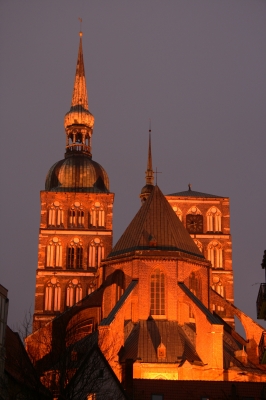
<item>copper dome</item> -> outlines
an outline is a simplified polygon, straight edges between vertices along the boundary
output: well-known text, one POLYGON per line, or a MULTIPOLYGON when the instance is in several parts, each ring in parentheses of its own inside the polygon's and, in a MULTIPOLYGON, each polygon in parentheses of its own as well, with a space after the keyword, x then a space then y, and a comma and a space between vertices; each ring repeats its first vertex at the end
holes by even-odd
POLYGON ((109 192, 109 179, 107 174, 103 167, 86 155, 80 154, 74 154, 66 158, 55 163, 50 169, 46 177, 45 188, 46 191, 64 192, 84 192, 105 193, 109 192))

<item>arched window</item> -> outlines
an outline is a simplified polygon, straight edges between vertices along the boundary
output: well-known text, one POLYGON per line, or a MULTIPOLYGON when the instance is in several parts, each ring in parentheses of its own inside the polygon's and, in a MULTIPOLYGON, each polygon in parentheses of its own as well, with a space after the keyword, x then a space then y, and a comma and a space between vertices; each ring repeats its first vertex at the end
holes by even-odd
POLYGON ((85 215, 82 203, 78 202, 75 202, 71 207, 69 211, 69 227, 72 228, 82 228, 84 227, 85 219, 85 215))
POLYGON ((186 216, 186 227, 188 231, 190 234, 194 234, 203 233, 203 217, 201 212, 196 206, 192 206, 189 210, 186 216))
POLYGON ((62 247, 60 239, 56 238, 58 237, 53 237, 53 239, 49 241, 49 243, 47 246, 46 266, 49 267, 62 267, 62 247))
POLYGON ((223 268, 223 252, 221 244, 217 241, 212 241, 208 246, 208 260, 211 261, 212 267, 215 268, 223 268))
POLYGON ((52 278, 47 284, 45 290, 45 310, 48 311, 60 311, 61 299, 61 288, 59 282, 56 278, 52 278))
POLYGON ((88 286, 88 295, 95 291, 96 287, 96 283, 97 282, 91 281, 88 286))
POLYGON ((100 238, 96 238, 92 240, 91 240, 88 251, 88 266, 91 267, 99 267, 102 259, 104 258, 104 248, 102 240, 100 238))
POLYGON ((67 287, 66 296, 66 306, 69 307, 73 306, 76 303, 82 299, 82 287, 80 283, 77 279, 72 279, 69 283, 67 287))
POLYGON ((70 243, 67 249, 67 268, 70 269, 79 269, 83 268, 83 245, 82 241, 78 238, 75 237, 70 243))
POLYGON ((199 275, 194 272, 192 272, 189 277, 189 288, 192 293, 198 298, 201 299, 201 280, 199 275))
POLYGON ((116 302, 120 299, 124 292, 124 280, 125 280, 123 271, 119 270, 118 270, 116 271, 115 271, 112 278, 112 282, 115 283, 115 300, 116 302))
POLYGON ((201 242, 199 240, 195 239, 194 240, 194 241, 197 246, 202 253, 203 251, 203 246, 201 242))
POLYGON ((151 309, 150 311, 152 316, 165 316, 165 274, 158 268, 153 271, 153 272, 151 276, 151 309))
MULTIPOLYGON (((219 277, 213 277, 213 283, 212 287, 220 296, 225 297, 225 289, 220 280, 219 277)), ((216 312, 224 312, 224 307, 217 305, 213 304, 213 310, 216 312)))
POLYGON ((182 220, 182 212, 180 208, 176 206, 174 206, 172 207, 175 213, 180 220, 181 222, 182 220))
POLYGON ((99 202, 95 202, 90 211, 89 220, 89 227, 92 228, 104 228, 105 226, 105 212, 103 207, 101 203, 99 202))
POLYGON ((58 201, 54 201, 48 210, 48 227, 52 228, 55 227, 59 228, 64 226, 64 213, 62 208, 59 202, 58 201))
POLYGON ((216 207, 212 207, 208 210, 207 215, 207 232, 220 232, 222 231, 221 224, 221 213, 216 207))

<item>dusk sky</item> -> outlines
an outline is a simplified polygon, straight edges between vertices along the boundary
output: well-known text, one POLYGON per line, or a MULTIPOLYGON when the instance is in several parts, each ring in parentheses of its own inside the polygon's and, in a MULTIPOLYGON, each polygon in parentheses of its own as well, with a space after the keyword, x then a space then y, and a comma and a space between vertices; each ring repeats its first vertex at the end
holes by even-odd
POLYGON ((65 146, 64 116, 70 107, 78 49, 80 24, 77 17, 82 17, 84 62, 89 96, 89 108, 96 119, 92 143, 92 158, 101 164, 109 175, 111 191, 115 193, 114 218, 114 245, 140 207, 139 193, 145 182, 149 121, 151 117, 153 166, 162 172, 158 177, 158 184, 164 194, 186 190, 190 182, 193 190, 223 196, 229 196, 231 203, 231 225, 236 306, 256 320, 256 300, 260 283, 264 281, 264 272, 260 267, 266 243, 266 0, 215 0, 71 1, 1 0, 0 5, 0 88, 1 170, 1 244, 0 283, 8 289, 9 303, 8 323, 14 330, 23 319, 25 312, 34 307, 35 275, 37 266, 38 234, 40 215, 40 190, 44 189, 45 177, 50 167, 64 156, 65 146))

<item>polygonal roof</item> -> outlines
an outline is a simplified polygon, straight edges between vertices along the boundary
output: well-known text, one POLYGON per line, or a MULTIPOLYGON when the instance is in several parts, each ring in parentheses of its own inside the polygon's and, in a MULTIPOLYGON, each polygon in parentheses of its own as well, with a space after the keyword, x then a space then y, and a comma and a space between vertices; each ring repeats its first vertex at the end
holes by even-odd
POLYGON ((210 198, 223 198, 227 196, 219 196, 205 193, 191 190, 191 189, 185 191, 168 194, 167 196, 185 197, 193 197, 210 198))
POLYGON ((175 213, 158 186, 156 185, 149 196, 114 247, 108 258, 138 250, 153 250, 176 251, 199 257, 204 259, 204 257, 175 213))

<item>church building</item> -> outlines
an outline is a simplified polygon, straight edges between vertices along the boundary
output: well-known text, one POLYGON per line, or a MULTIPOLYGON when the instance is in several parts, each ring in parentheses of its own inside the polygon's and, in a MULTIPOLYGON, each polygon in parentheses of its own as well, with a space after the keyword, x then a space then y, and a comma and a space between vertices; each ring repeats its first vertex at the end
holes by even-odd
MULTIPOLYGON (((141 204, 139 210, 115 245, 113 247, 112 216, 114 194, 110 191, 108 175, 102 166, 92 159, 92 140, 94 117, 89 110, 82 47, 82 32, 80 39, 74 87, 70 111, 65 116, 66 149, 64 159, 55 163, 48 172, 45 184, 45 190, 41 191, 41 215, 33 326, 33 332, 26 340, 27 351, 42 377, 42 381, 54 394, 54 400, 70 387, 81 387, 81 382, 86 381, 82 395, 69 395, 61 398, 81 398, 88 399, 109 398, 142 398, 140 394, 134 397, 134 388, 142 388, 145 381, 201 381, 220 382, 217 391, 230 382, 256 382, 262 386, 266 382, 265 367, 261 362, 259 348, 264 329, 234 305, 232 251, 229 198, 195 191, 189 185, 188 190, 164 195, 154 180, 152 164, 151 135, 149 139, 146 183, 140 192, 141 204), (88 387, 97 368, 98 377, 103 378, 103 368, 107 364, 109 369, 106 375, 115 385, 118 397, 98 396, 99 386, 88 387), (246 335, 245 339, 234 330, 234 316, 242 322, 246 335), (89 367, 91 372, 82 380, 84 373, 89 367), (64 371, 60 366, 65 353, 64 371), (100 364, 92 362, 94 355, 100 364), (119 384, 125 391, 123 397, 119 384)), ((146 397, 157 399, 164 397, 146 397)))

